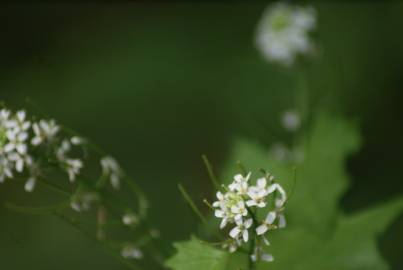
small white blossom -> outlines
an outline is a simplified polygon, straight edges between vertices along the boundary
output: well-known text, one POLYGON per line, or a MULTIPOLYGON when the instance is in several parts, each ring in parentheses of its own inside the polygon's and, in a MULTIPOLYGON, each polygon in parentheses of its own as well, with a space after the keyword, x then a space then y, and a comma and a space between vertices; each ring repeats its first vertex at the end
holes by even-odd
POLYGON ((136 215, 132 213, 128 213, 124 215, 123 214, 122 220, 123 224, 130 226, 138 224, 139 220, 137 216, 138 215, 136 215))
POLYGON ((274 257, 271 254, 265 253, 261 247, 256 247, 254 252, 251 256, 252 261, 256 262, 256 261, 260 260, 266 262, 270 262, 274 261, 274 257))
POLYGON ((56 136, 60 129, 59 127, 54 120, 47 121, 45 120, 41 120, 37 123, 33 123, 32 127, 35 135, 36 136, 32 138, 31 143, 31 144, 36 146, 41 144, 46 141, 50 141, 54 139, 55 135, 56 136))
POLYGON ((8 142, 4 147, 4 151, 7 153, 11 153, 9 152, 15 151, 24 156, 27 152, 27 146, 26 141, 28 137, 28 133, 24 131, 20 131, 19 129, 11 129, 6 132, 6 136, 8 140, 8 142))
POLYGON ((95 203, 100 200, 100 197, 98 193, 91 191, 80 191, 74 195, 71 201, 70 205, 72 209, 78 212, 87 211, 91 210, 91 205, 95 203))
POLYGON ((262 235, 266 233, 272 226, 276 218, 276 212, 272 211, 270 211, 267 215, 264 221, 263 220, 263 224, 257 227, 256 230, 257 235, 262 235))
POLYGON ((266 205, 266 197, 269 193, 269 190, 266 188, 267 182, 266 178, 262 177, 264 178, 259 178, 257 181, 257 185, 255 186, 250 187, 247 193, 251 199, 246 202, 246 203, 248 207, 255 206, 259 207, 260 208, 264 208, 266 205))
POLYGON ((83 162, 79 159, 67 159, 65 162, 66 171, 67 171, 69 178, 70 182, 74 182, 76 178, 76 177, 80 172, 83 167, 83 162))
POLYGON ((232 238, 236 239, 241 235, 244 241, 244 242, 248 242, 249 236, 249 234, 248 229, 252 226, 253 222, 253 220, 252 219, 248 219, 244 221, 240 220, 242 219, 237 219, 236 221, 235 219, 236 225, 232 230, 231 230, 229 234, 232 238))
POLYGON ((141 250, 136 247, 132 245, 127 245, 123 247, 121 251, 121 255, 123 258, 130 259, 139 259, 143 258, 143 254, 141 250))
POLYGON ((246 210, 245 202, 243 201, 239 201, 239 202, 231 207, 231 211, 234 215, 235 213, 235 220, 239 220, 243 218, 242 217, 247 215, 248 213, 247 208, 246 210))
POLYGON ((286 111, 285 111, 281 117, 281 121, 282 125, 287 131, 294 132, 300 127, 301 122, 299 114, 296 111, 290 110, 286 111))
POLYGON ((257 46, 265 58, 269 61, 280 63, 288 66, 293 64, 297 55, 302 54, 306 54, 313 50, 313 45, 308 34, 316 27, 316 15, 315 10, 311 7, 299 7, 284 3, 276 3, 268 7, 259 23, 257 30, 256 41, 257 46))
POLYGON ((104 177, 109 177, 110 181, 112 185, 115 189, 118 189, 120 185, 120 180, 122 173, 122 171, 118 163, 114 158, 110 156, 103 157, 100 161, 104 177))
POLYGON ((225 241, 223 245, 222 244, 222 248, 227 249, 230 253, 234 253, 241 245, 241 240, 237 239, 230 239, 226 241, 225 241))
POLYGON ((232 183, 228 186, 231 191, 235 191, 240 195, 246 194, 248 190, 248 183, 251 173, 247 173, 249 174, 245 177, 240 174, 238 174, 234 176, 234 182, 232 183))
POLYGON ((9 160, 4 154, 0 154, 0 183, 3 183, 6 178, 12 178, 13 176, 12 170, 13 170, 12 166, 13 166, 9 160))
POLYGON ((79 137, 77 136, 73 136, 70 140, 73 145, 81 145, 85 142, 84 138, 79 137))

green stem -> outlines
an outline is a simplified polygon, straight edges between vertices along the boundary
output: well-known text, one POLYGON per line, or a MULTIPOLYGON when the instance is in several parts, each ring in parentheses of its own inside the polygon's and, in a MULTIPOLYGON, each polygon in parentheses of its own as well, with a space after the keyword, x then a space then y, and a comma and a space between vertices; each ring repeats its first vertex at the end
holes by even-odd
POLYGON ((207 224, 207 222, 205 218, 202 214, 200 210, 198 209, 196 205, 193 201, 190 196, 185 189, 181 184, 178 184, 178 187, 182 195, 193 211, 200 220, 205 224, 207 224))
POLYGON ((216 190, 219 190, 220 188, 220 186, 215 175, 211 164, 208 159, 206 155, 202 155, 202 158, 206 168, 209 175, 209 177, 213 184, 216 190))
POLYGON ((248 270, 255 270, 256 268, 256 262, 252 260, 252 256, 254 253, 256 245, 257 237, 256 232, 257 220, 254 212, 248 208, 248 212, 249 212, 252 218, 253 221, 252 228, 251 232, 252 230, 251 240, 248 253, 248 270))

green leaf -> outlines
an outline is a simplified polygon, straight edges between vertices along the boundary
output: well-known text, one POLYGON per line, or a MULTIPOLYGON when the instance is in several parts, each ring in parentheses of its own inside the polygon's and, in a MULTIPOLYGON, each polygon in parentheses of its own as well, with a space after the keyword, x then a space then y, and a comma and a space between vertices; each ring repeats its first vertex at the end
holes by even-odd
POLYGON ((177 254, 166 262, 166 266, 172 269, 179 270, 204 270, 208 269, 215 270, 221 270, 226 269, 229 257, 229 253, 222 250, 217 249, 209 245, 202 242, 193 236, 190 241, 175 243, 174 245, 177 250, 177 254))
MULTIPOLYGON (((293 195, 288 205, 287 213, 291 222, 290 225, 296 224, 301 227, 319 234, 327 234, 329 229, 335 221, 337 215, 339 199, 346 189, 348 184, 348 179, 344 169, 345 158, 358 148, 360 139, 357 132, 353 125, 327 113, 320 112, 309 135, 301 139, 301 144, 305 157, 304 162, 297 167, 297 181, 293 195)), ((223 177, 224 183, 229 183, 236 171, 236 163, 239 159, 248 170, 255 172, 262 168, 274 174, 279 182, 289 191, 293 184, 293 170, 291 166, 277 160, 269 155, 269 151, 254 143, 241 140, 236 142, 232 155, 233 158, 229 161, 223 177)))

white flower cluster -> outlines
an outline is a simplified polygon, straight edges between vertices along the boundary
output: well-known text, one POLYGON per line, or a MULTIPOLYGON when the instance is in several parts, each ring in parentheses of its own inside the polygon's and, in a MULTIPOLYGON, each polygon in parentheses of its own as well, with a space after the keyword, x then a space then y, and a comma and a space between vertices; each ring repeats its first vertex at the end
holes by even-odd
POLYGON ((309 37, 309 32, 313 30, 316 26, 316 15, 315 10, 311 7, 300 7, 284 3, 277 3, 268 7, 259 23, 257 30, 256 43, 258 48, 266 59, 269 61, 276 62, 288 66, 293 64, 298 54, 306 54, 313 49, 313 45, 309 37))
MULTIPOLYGON (((28 179, 25 184, 26 192, 32 192, 38 179, 46 176, 45 174, 49 168, 58 168, 67 174, 70 183, 78 183, 77 187, 70 200, 70 207, 77 212, 89 211, 93 206, 97 204, 97 223, 98 227, 97 236, 99 240, 103 240, 105 236, 104 226, 107 219, 107 210, 103 204, 103 197, 100 191, 109 182, 113 189, 119 189, 121 180, 124 176, 123 171, 117 161, 112 156, 103 156, 99 161, 101 172, 99 179, 92 187, 89 182, 83 183, 84 179, 81 175, 88 152, 86 146, 90 147, 82 137, 64 135, 62 128, 53 120, 41 119, 37 122, 34 118, 28 119, 26 112, 22 110, 15 113, 6 109, 0 109, 0 183, 18 176, 28 179)), ((139 259, 143 257, 143 253, 137 246, 125 242, 121 250, 121 256, 128 259, 139 259)), ((122 215, 122 225, 135 228, 140 222, 140 217, 131 211, 127 210, 122 215)), ((157 237, 158 232, 154 230, 150 232, 151 237, 157 237)))
POLYGON ((41 167, 49 165, 45 163, 55 157, 68 174, 71 181, 73 181, 78 174, 83 166, 82 160, 69 158, 67 154, 71 147, 70 141, 77 143, 77 138, 64 139, 62 143, 59 135, 60 127, 56 124, 54 120, 49 120, 42 119, 38 121, 31 121, 27 119, 26 112, 22 110, 15 113, 3 108, 0 112, 0 182, 4 182, 5 178, 13 178, 16 173, 22 174, 28 173, 28 179, 25 185, 25 189, 28 193, 33 191, 37 180, 41 173, 41 167))
MULTIPOLYGON (((41 175, 43 167, 47 166, 56 165, 63 169, 67 174, 70 182, 74 182, 84 166, 83 157, 79 158, 75 157, 77 150, 73 148, 85 144, 82 138, 75 136, 70 137, 62 135, 60 126, 53 120, 48 120, 42 119, 38 121, 33 121, 28 119, 25 111, 21 110, 15 113, 6 109, 0 109, 0 184, 7 179, 14 178, 16 173, 23 174, 28 173, 28 180, 25 185, 25 190, 29 192, 33 191, 37 178, 41 175), (52 160, 53 164, 48 163, 52 160)), ((109 156, 105 156, 100 161, 103 176, 109 180, 115 189, 119 188, 120 179, 122 176, 122 171, 116 160, 109 156)), ((90 201, 94 201, 94 196, 83 196, 80 199, 80 203, 72 203, 74 209, 78 209, 78 205, 85 205, 86 209, 90 201)))
POLYGON ((262 246, 258 243, 270 244, 265 236, 268 231, 279 228, 284 228, 287 224, 283 213, 287 197, 285 192, 281 185, 275 182, 274 177, 268 174, 256 180, 256 184, 252 186, 249 182, 251 173, 245 176, 238 174, 234 176, 234 181, 228 187, 224 187, 225 193, 218 191, 216 195, 218 200, 211 205, 215 208, 215 216, 221 219, 220 229, 224 229, 228 224, 236 225, 229 230, 229 238, 222 247, 228 248, 230 252, 235 252, 242 244, 242 242, 248 242, 251 236, 256 238, 256 248, 255 252, 252 256, 253 260, 271 261, 273 257, 269 254, 264 254, 262 246), (265 218, 259 222, 258 218, 258 211, 263 211, 265 218), (274 203, 270 205, 271 198, 274 203))

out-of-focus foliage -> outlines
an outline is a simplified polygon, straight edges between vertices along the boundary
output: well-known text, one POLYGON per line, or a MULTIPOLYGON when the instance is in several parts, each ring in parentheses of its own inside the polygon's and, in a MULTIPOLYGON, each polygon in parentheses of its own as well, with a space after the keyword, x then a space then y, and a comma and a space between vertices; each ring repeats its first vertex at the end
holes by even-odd
MULTIPOLYGON (((267 169, 275 175, 280 183, 284 183, 292 193, 286 210, 289 227, 281 231, 275 231, 268 237, 272 245, 266 250, 274 255, 275 259, 273 263, 260 263, 258 269, 288 270, 333 269, 348 270, 371 269, 378 270, 389 269, 377 250, 376 238, 403 209, 403 198, 355 213, 347 215, 341 211, 339 205, 341 196, 348 186, 348 178, 345 172, 345 160, 347 156, 358 149, 360 140, 356 127, 343 119, 321 111, 317 116, 311 131, 306 133, 300 141, 305 153, 305 160, 297 168, 297 176, 296 185, 293 190, 293 172, 291 167, 285 163, 277 161, 266 153, 264 148, 254 143, 243 140, 235 141, 232 156, 223 175, 223 181, 229 181, 234 173, 234 165, 240 158, 246 168, 254 171, 260 168, 267 169)), ((201 268, 181 268, 181 261, 177 258, 186 257, 190 261, 198 261, 200 253, 191 251, 192 244, 183 243, 180 245, 189 247, 183 255, 183 249, 178 248, 178 253, 172 260, 177 264, 168 264, 174 269, 203 269, 201 268)))

